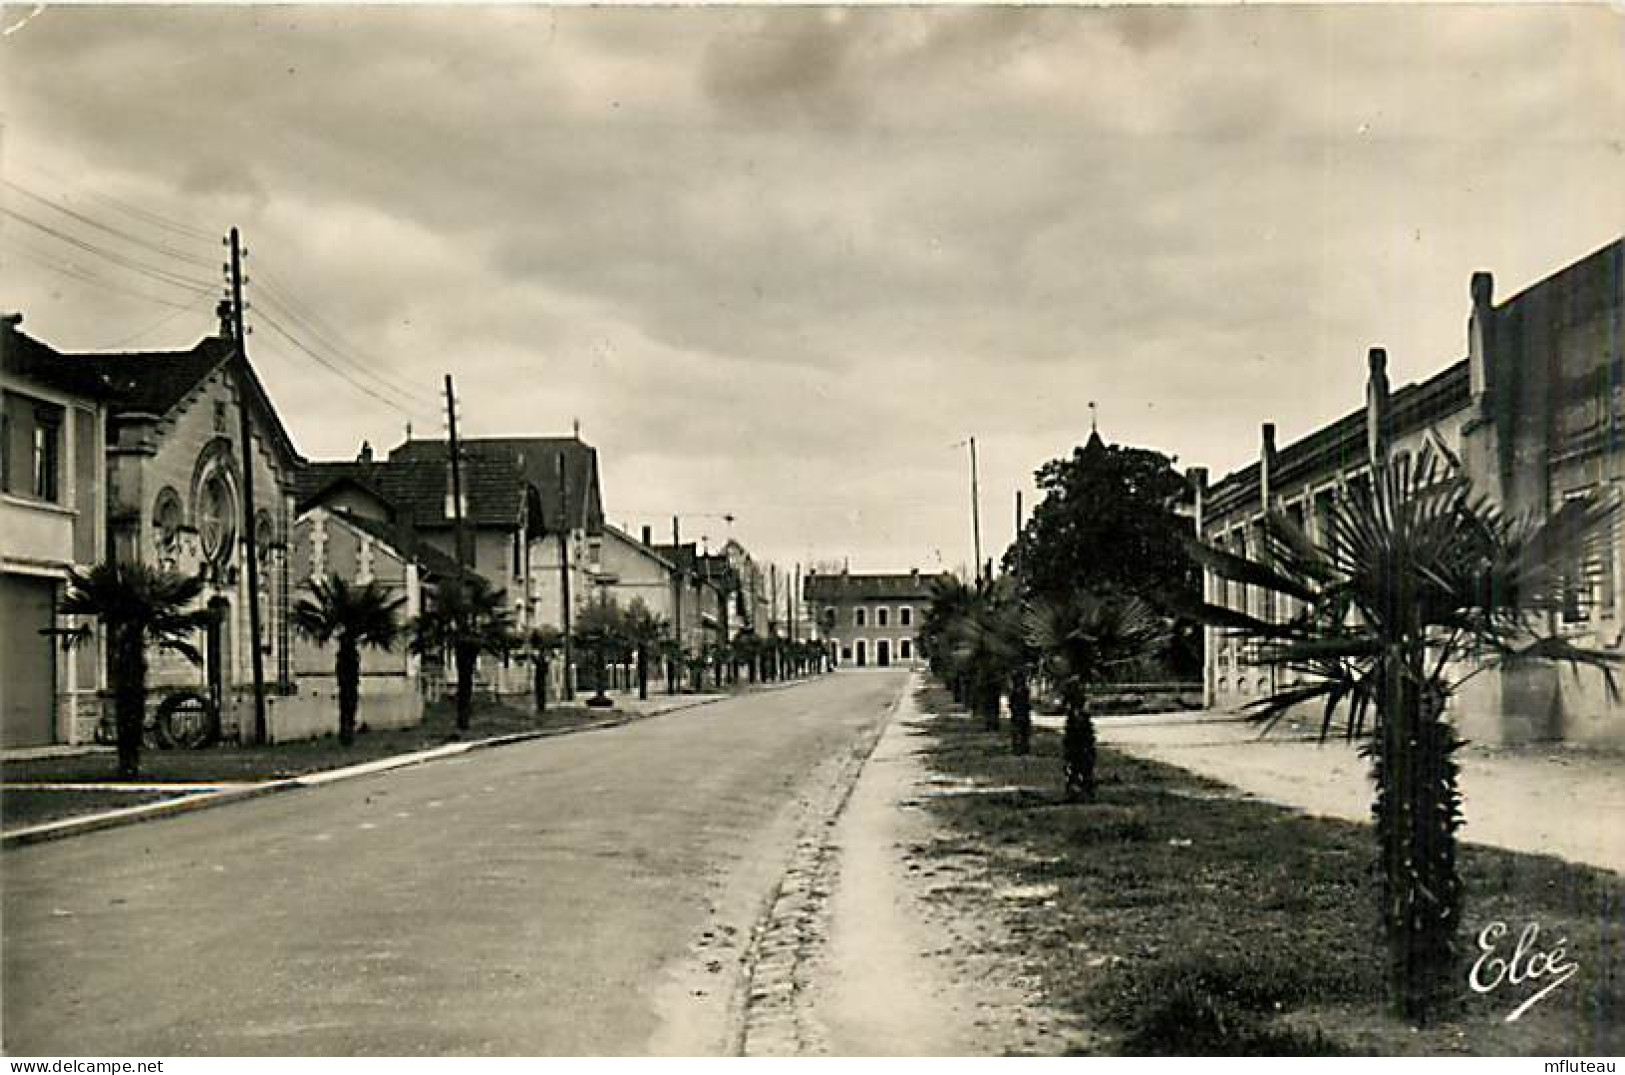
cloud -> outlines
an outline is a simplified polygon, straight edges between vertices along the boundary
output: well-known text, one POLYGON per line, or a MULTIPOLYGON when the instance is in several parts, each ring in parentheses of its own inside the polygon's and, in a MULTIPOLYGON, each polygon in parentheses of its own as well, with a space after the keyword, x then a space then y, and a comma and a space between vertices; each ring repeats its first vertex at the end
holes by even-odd
MULTIPOLYGON (((398 410, 350 387, 266 330, 253 350, 298 442, 312 454, 350 455, 363 437, 388 447, 410 417, 418 434, 437 432, 440 377, 453 371, 472 432, 562 434, 576 418, 603 453, 611 516, 725 509, 739 515, 739 535, 774 557, 851 554, 860 568, 967 559, 963 437, 980 439, 988 548, 1008 537, 1008 495, 1088 432, 1086 401, 1096 399, 1108 436, 1157 446, 1221 472, 1255 452, 1258 422, 1276 420, 1287 440, 1358 402, 1364 348, 1388 344, 1398 381, 1428 374, 1461 354, 1467 274, 1492 268, 1505 292, 1543 276, 1622 231, 1625 21, 1599 7, 1344 7, 732 9, 252 7, 52 8, 0 44, 8 176, 140 231, 152 226, 109 207, 106 196, 212 233, 240 225, 270 286, 342 333, 346 357, 416 398, 398 410)), ((106 345, 169 312, 10 256, 0 265, 31 330, 65 347, 106 345)), ((27 243, 125 285, 185 301, 189 296, 32 235, 27 243)), ((206 296, 138 343, 183 344, 211 323, 206 296)), ((219 245, 160 228, 155 235, 212 265, 219 245)), ((23 240, 7 229, 0 256, 23 240)))

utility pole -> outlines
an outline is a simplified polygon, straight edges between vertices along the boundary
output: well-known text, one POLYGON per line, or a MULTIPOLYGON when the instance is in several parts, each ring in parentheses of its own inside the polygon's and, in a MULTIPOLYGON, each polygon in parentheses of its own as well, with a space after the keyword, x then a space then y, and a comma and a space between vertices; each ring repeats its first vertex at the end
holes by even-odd
POLYGON ((972 515, 974 559, 977 581, 981 580, 982 562, 979 521, 979 503, 976 440, 973 435, 969 440, 971 476, 971 507, 972 515))
POLYGON ((455 400, 452 375, 448 373, 444 377, 448 423, 448 454, 452 492, 454 527, 455 557, 460 568, 468 566, 461 480, 460 447, 457 433, 455 400))
POLYGON ((243 484, 243 531, 245 542, 251 662, 254 702, 254 742, 264 744, 268 737, 259 598, 258 536, 255 520, 254 461, 249 410, 250 392, 242 291, 243 279, 241 269, 242 250, 238 228, 233 226, 229 235, 233 323, 238 362, 236 373, 243 484))
MULTIPOLYGON (((674 628, 678 651, 679 666, 686 655, 685 639, 682 614, 683 594, 686 582, 685 574, 681 561, 680 524, 678 515, 672 515, 672 531, 674 579, 674 628)), ((679 675, 683 674, 680 667, 679 675)))
POLYGON ((557 456, 557 472, 560 495, 560 529, 558 534, 560 549, 561 621, 563 635, 564 679, 564 690, 568 699, 573 699, 575 689, 574 676, 572 629, 573 616, 570 583, 568 497, 566 474, 565 454, 562 450, 557 456))
POLYGON ((801 610, 802 576, 801 565, 799 561, 795 566, 795 579, 791 612, 791 640, 796 642, 799 631, 798 621, 801 610))

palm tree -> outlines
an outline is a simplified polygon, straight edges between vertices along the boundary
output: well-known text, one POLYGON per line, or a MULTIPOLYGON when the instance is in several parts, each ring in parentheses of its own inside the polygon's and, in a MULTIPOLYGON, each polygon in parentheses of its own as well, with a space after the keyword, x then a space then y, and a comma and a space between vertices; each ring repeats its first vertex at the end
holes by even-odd
POLYGON ((339 740, 345 747, 353 744, 359 700, 362 645, 387 650, 393 646, 401 629, 398 614, 405 601, 404 595, 395 595, 373 580, 361 585, 352 585, 336 572, 323 579, 311 579, 304 584, 308 592, 291 610, 294 627, 321 646, 336 642, 335 674, 339 701, 339 740))
POLYGON ((451 652, 457 677, 456 694, 456 726, 459 731, 467 731, 471 724, 474 678, 479 657, 483 654, 504 655, 512 648, 512 622, 504 591, 495 590, 482 576, 466 573, 443 582, 432 594, 425 610, 412 624, 412 648, 416 653, 436 655, 451 652))
POLYGON ((668 634, 668 625, 665 619, 653 613, 639 597, 634 599, 627 612, 624 624, 625 635, 635 652, 638 691, 640 700, 648 700, 649 657, 658 654, 660 646, 668 634))
POLYGON ((1109 680, 1114 672, 1164 647, 1168 634, 1167 624, 1146 602, 1132 595, 1113 595, 1078 591, 1068 595, 1039 598, 1029 604, 1024 615, 1026 642, 1039 653, 1046 676, 1058 691, 1065 714, 1063 765, 1067 798, 1073 801, 1092 801, 1096 793, 1096 735, 1089 702, 1089 688, 1109 680))
POLYGON ((547 624, 533 629, 524 637, 533 665, 533 688, 535 709, 537 713, 545 713, 549 684, 549 669, 552 658, 563 649, 564 634, 557 628, 547 624))
POLYGON ((1456 834, 1463 821, 1454 753, 1462 743, 1444 713, 1448 699, 1468 678, 1488 669, 1536 659, 1599 668, 1610 695, 1615 694, 1611 655, 1574 646, 1559 635, 1552 612, 1560 606, 1576 570, 1611 523, 1613 509, 1588 500, 1572 502, 1544 521, 1513 521, 1475 495, 1452 461, 1426 450, 1399 457, 1377 470, 1375 483, 1335 500, 1322 531, 1312 540, 1284 513, 1269 513, 1261 558, 1251 560, 1197 543, 1192 551, 1210 570, 1227 579, 1288 599, 1294 611, 1278 623, 1226 608, 1202 605, 1203 620, 1258 642, 1258 661, 1294 674, 1295 679, 1253 706, 1266 731, 1288 711, 1305 703, 1323 704, 1321 736, 1328 736, 1339 708, 1346 710, 1344 733, 1349 739, 1367 735, 1367 717, 1375 717, 1366 746, 1376 790, 1373 811, 1382 877, 1381 918, 1389 952, 1391 988, 1401 1016, 1426 1023, 1452 991, 1456 933, 1462 914, 1463 889, 1456 865, 1456 834))
MULTIPOLYGON (((67 616, 95 616, 105 630, 109 679, 114 701, 119 776, 128 779, 138 776, 142 731, 146 715, 147 646, 179 653, 196 665, 203 661, 191 639, 195 632, 206 627, 215 615, 206 609, 191 609, 204 590, 203 580, 137 563, 105 561, 85 571, 72 571, 58 613, 67 616)), ((65 635, 68 646, 82 645, 93 637, 87 626, 65 635)))
POLYGON ((964 705, 969 703, 967 678, 959 663, 951 637, 958 623, 966 614, 974 598, 974 591, 959 579, 949 576, 933 583, 931 600, 922 616, 917 638, 922 649, 927 655, 933 673, 947 685, 956 703, 964 705))

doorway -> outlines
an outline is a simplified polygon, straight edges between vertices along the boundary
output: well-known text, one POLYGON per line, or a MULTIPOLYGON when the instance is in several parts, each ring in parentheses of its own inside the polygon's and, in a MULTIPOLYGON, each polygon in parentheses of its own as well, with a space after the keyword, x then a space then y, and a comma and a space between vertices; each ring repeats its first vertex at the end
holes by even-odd
POLYGON ((856 664, 859 668, 867 665, 867 644, 865 639, 858 639, 855 644, 856 664))
POLYGON ((876 662, 878 667, 885 668, 890 666, 890 641, 886 639, 877 640, 876 647, 876 662))
POLYGON ((27 747, 47 745, 55 743, 55 720, 56 664, 53 635, 47 633, 54 625, 55 579, 12 574, 0 575, 0 681, 4 683, 4 706, 0 713, 0 747, 27 747))

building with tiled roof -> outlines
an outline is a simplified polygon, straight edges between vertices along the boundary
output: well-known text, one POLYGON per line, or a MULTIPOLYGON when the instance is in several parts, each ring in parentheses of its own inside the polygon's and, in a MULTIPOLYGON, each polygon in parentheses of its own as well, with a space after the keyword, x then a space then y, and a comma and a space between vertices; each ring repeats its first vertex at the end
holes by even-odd
MULTIPOLYGON (((202 602, 218 613, 201 644, 204 660, 201 669, 175 654, 151 653, 149 679, 155 705, 169 692, 194 691, 205 694, 218 708, 224 734, 246 739, 275 730, 256 726, 252 668, 257 650, 270 693, 291 692, 289 597, 285 559, 300 457, 264 386, 223 323, 220 335, 202 339, 188 349, 129 352, 59 353, 8 328, 19 366, 38 370, 55 384, 97 397, 106 415, 96 434, 64 443, 76 467, 88 467, 95 454, 98 472, 87 476, 101 496, 107 525, 80 562, 107 558, 152 563, 206 579, 202 602), (258 575, 259 637, 252 630, 250 574, 258 575), (246 545, 251 531, 258 556, 251 573, 246 545), (246 496, 250 472, 254 489, 252 505, 246 496)), ((68 740, 88 739, 100 717, 93 707, 81 707, 68 740)))
POLYGON ((830 641, 837 664, 855 667, 917 666, 921 660, 916 641, 920 621, 930 603, 934 585, 945 576, 917 572, 856 574, 844 571, 838 574, 810 572, 803 582, 803 597, 822 636, 830 641))

